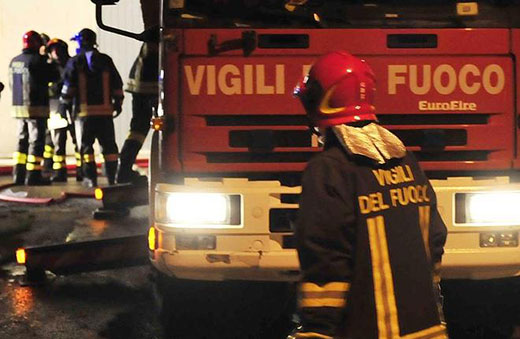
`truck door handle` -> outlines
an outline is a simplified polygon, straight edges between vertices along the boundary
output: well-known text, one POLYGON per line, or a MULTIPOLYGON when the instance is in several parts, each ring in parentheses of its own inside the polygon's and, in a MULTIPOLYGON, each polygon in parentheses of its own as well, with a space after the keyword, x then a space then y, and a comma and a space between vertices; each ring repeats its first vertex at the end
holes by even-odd
POLYGON ((219 44, 217 40, 217 36, 214 34, 211 35, 208 42, 208 46, 209 54, 213 56, 226 51, 243 49, 244 56, 248 56, 255 50, 257 42, 256 31, 242 31, 242 39, 234 39, 223 42, 219 44))

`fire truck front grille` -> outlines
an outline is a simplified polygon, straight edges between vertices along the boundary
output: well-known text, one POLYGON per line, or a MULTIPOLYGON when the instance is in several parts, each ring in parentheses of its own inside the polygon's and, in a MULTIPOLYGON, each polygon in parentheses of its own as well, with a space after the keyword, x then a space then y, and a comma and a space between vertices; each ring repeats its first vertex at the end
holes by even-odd
POLYGON ((312 147, 310 132, 306 131, 282 130, 263 130, 260 137, 260 131, 231 131, 229 134, 229 143, 230 147, 243 147, 254 148, 259 142, 258 140, 261 138, 270 140, 269 141, 268 145, 275 147, 312 147))
POLYGON ((486 151, 445 151, 443 152, 414 152, 417 159, 422 162, 434 161, 439 162, 462 161, 485 161, 489 159, 490 152, 486 151))
MULTIPOLYGON (((235 148, 241 148, 246 147, 253 151, 264 151, 268 152, 277 147, 312 147, 312 139, 308 131, 280 130, 253 130, 251 131, 233 131, 229 132, 229 146, 235 148)), ((416 129, 410 130, 400 129, 392 130, 389 126, 393 133, 397 135, 407 146, 417 146, 427 148, 442 143, 440 146, 462 146, 467 144, 467 131, 463 129, 416 129)))
POLYGON ((215 152, 207 154, 206 158, 209 163, 305 163, 309 160, 313 153, 309 152, 308 153, 302 152, 274 153, 264 153, 260 152, 254 153, 226 152, 227 153, 215 152))
POLYGON ((388 127, 391 125, 413 125, 417 126, 426 125, 483 125, 488 124, 491 116, 490 114, 450 114, 377 114, 380 123, 388 127))
POLYGON ((270 115, 220 115, 218 116, 206 116, 206 125, 209 126, 290 126, 307 125, 307 118, 302 115, 278 115, 274 116, 270 115))
MULTIPOLYGON (((413 125, 417 126, 424 125, 447 125, 488 124, 491 114, 455 114, 377 114, 379 121, 382 125, 413 125)), ((307 118, 302 115, 217 115, 212 116, 205 116, 206 126, 301 126, 307 126, 308 122, 307 118)))
MULTIPOLYGON (((187 138, 185 165, 188 171, 239 172, 298 172, 304 169, 306 163, 319 149, 318 138, 312 134, 308 128, 308 119, 303 115, 290 115, 276 114, 268 115, 242 114, 238 115, 222 114, 191 115, 189 126, 193 126, 187 138), (205 138, 198 138, 199 132, 204 134, 205 138)), ((428 171, 452 169, 469 170, 484 168, 488 162, 493 161, 495 168, 508 165, 500 160, 511 157, 509 144, 513 135, 505 135, 503 140, 494 139, 483 143, 483 136, 498 130, 503 130, 502 126, 509 122, 504 114, 451 112, 443 114, 378 114, 379 122, 399 137, 410 151, 414 152, 428 171)))
POLYGON ((390 130, 400 138, 406 146, 417 146, 425 148, 433 146, 440 146, 444 147, 449 146, 462 146, 467 144, 467 131, 463 129, 428 129, 406 130, 392 130, 390 126, 390 130))

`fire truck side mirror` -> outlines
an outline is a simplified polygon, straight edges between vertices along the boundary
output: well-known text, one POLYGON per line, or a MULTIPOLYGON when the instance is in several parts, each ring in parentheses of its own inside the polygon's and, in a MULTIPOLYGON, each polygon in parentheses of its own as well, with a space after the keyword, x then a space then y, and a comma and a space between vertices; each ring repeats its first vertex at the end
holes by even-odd
POLYGON ((108 5, 114 5, 120 0, 91 0, 96 6, 96 21, 99 27, 104 30, 110 32, 117 34, 135 39, 141 41, 151 41, 153 33, 144 31, 140 33, 131 32, 119 28, 106 25, 103 21, 102 10, 103 6, 108 5))

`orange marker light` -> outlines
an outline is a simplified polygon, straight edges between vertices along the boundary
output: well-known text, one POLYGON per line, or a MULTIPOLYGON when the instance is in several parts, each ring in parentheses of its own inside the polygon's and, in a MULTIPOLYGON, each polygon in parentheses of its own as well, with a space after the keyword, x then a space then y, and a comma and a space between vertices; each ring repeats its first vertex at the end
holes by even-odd
POLYGON ((96 188, 95 191, 95 198, 98 200, 102 200, 103 198, 103 190, 100 188, 96 188))
POLYGON ((160 117, 155 117, 151 119, 151 126, 153 130, 158 131, 163 129, 164 125, 164 119, 160 117))
POLYGON ((154 227, 150 227, 148 235, 148 246, 151 251, 154 251, 156 248, 156 236, 155 229, 154 227))
POLYGON ((16 259, 18 264, 22 264, 21 265, 26 263, 26 255, 25 250, 26 249, 20 248, 16 250, 16 259))

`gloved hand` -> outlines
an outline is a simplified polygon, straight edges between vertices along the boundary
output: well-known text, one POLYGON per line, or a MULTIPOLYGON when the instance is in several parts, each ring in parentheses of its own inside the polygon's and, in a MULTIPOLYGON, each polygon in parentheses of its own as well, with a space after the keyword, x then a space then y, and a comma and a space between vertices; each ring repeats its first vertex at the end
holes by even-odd
POLYGON ((115 99, 113 103, 113 108, 114 112, 113 117, 114 118, 118 117, 121 113, 122 111, 122 100, 116 99, 115 99))

